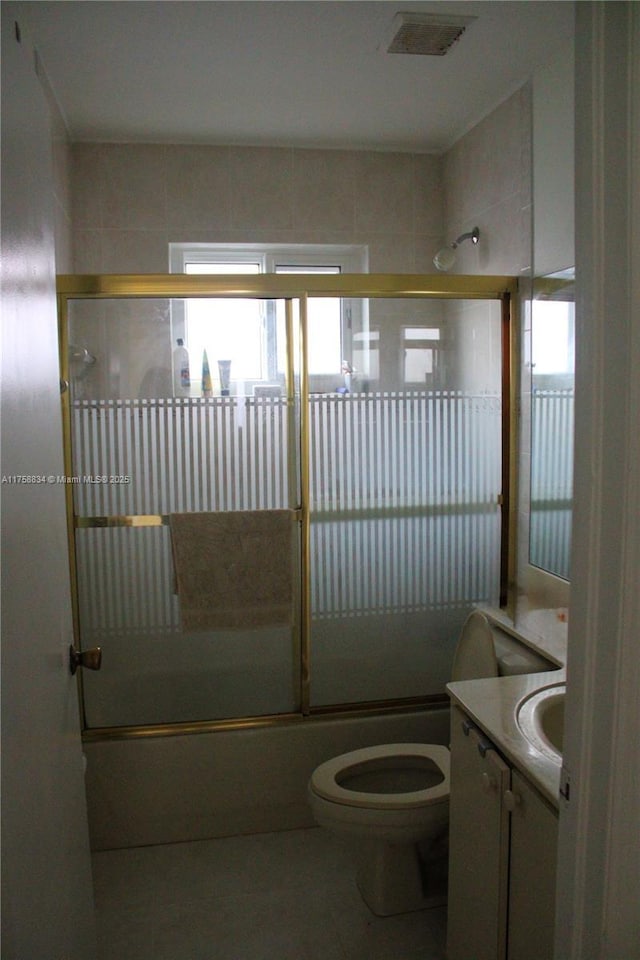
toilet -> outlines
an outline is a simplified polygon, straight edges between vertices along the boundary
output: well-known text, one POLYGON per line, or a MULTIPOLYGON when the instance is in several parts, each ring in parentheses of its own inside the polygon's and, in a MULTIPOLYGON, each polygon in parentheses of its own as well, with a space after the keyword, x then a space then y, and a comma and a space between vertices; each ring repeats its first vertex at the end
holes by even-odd
MULTIPOLYGON (((357 862, 357 885, 364 900, 375 915, 386 916, 422 909, 444 902, 446 896, 449 796, 449 749, 441 745, 413 743, 379 745, 351 751, 319 764, 310 778, 308 789, 309 802, 316 822, 351 842, 357 862)), ((522 673, 549 668, 537 655, 491 624, 481 611, 473 611, 462 628, 454 657, 452 680, 487 678, 514 671, 514 657, 518 658, 518 671, 522 673)))

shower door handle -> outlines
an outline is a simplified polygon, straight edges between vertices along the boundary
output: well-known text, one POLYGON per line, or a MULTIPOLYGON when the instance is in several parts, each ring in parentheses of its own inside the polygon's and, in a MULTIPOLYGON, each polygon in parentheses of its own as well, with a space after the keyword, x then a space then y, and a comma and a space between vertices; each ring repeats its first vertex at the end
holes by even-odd
POLYGON ((100 647, 96 647, 85 651, 80 651, 72 644, 69 650, 69 666, 71 674, 74 676, 79 666, 93 670, 99 670, 101 666, 102 651, 100 647))

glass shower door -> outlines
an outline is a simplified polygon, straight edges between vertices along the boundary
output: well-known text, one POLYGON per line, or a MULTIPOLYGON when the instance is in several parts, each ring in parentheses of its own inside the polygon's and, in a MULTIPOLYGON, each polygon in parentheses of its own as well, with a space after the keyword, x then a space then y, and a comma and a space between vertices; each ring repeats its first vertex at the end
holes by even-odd
MULTIPOLYGON (((278 352, 265 342, 262 357, 253 352, 244 366, 217 362, 229 360, 228 322, 221 301, 198 299, 198 310, 208 318, 210 338, 199 341, 198 356, 191 354, 188 378, 173 369, 177 339, 185 340, 186 302, 159 298, 70 300, 68 314, 72 492, 79 629, 83 648, 103 647, 102 671, 82 674, 85 721, 88 728, 135 726, 290 713, 299 710, 299 490, 296 464, 299 402, 294 393, 295 370, 286 368, 287 350, 278 352), (202 571, 218 586, 215 591, 202 590, 202 571)), ((283 303, 251 301, 250 318, 259 323, 258 336, 285 339, 292 312, 283 303)))
POLYGON ((332 393, 310 393, 311 615, 310 662, 310 707, 440 695, 449 679, 454 650, 461 626, 474 603, 499 603, 501 520, 499 501, 502 488, 502 344, 501 307, 499 301, 371 299, 359 312, 369 323, 353 333, 353 356, 347 358, 349 377, 339 378, 332 393))
POLYGON ((511 306, 516 288, 510 278, 273 275, 244 278, 191 276, 61 278, 61 344, 69 359, 65 411, 70 539, 78 642, 82 649, 103 648, 101 673, 82 672, 85 729, 96 731, 196 723, 218 726, 311 714, 354 705, 443 698, 459 630, 473 605, 505 603, 513 545, 507 532, 515 449, 510 424, 511 306), (337 316, 341 348, 333 373, 314 347, 337 316))

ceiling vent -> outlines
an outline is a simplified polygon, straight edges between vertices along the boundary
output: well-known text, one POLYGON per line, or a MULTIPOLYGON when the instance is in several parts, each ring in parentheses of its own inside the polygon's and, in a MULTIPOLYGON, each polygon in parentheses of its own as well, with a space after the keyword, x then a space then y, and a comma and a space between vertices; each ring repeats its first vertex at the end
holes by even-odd
POLYGON ((460 37, 469 23, 477 18, 473 17, 429 14, 398 13, 394 18, 392 26, 392 39, 387 49, 389 53, 437 56, 444 56, 450 48, 460 37))

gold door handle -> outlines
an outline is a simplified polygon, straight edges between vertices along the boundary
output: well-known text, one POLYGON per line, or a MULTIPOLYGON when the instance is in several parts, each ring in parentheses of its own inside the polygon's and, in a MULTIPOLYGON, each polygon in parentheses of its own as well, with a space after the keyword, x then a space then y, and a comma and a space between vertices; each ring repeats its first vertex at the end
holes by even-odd
POLYGON ((93 670, 99 670, 101 666, 102 651, 100 647, 96 647, 85 651, 80 651, 71 644, 69 651, 69 663, 71 675, 75 675, 78 667, 84 667, 93 670))

